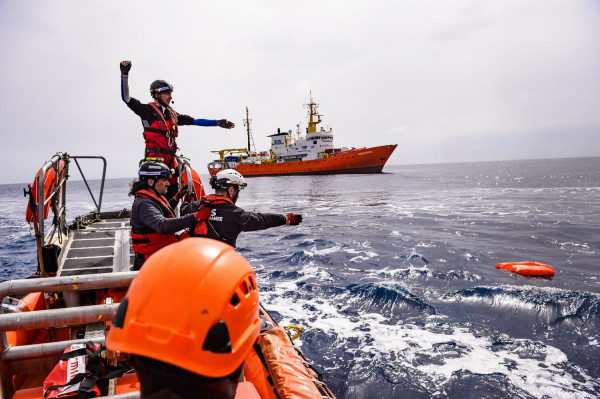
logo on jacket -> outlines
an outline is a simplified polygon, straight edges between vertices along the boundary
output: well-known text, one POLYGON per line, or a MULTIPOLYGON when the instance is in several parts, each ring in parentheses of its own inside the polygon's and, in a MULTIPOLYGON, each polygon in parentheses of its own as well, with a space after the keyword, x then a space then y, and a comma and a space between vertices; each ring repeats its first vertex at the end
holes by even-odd
POLYGON ((223 217, 217 216, 216 215, 216 209, 211 209, 211 214, 209 218, 209 220, 214 221, 222 221, 223 217))

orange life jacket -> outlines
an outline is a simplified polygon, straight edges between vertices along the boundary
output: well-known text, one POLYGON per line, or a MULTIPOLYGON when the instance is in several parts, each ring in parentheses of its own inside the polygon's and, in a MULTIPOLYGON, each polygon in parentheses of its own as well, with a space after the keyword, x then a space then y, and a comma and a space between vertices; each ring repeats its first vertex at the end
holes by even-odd
MULTIPOLYGON (((164 247, 179 240, 177 234, 161 234, 147 227, 143 229, 135 228, 135 231, 132 223, 131 234, 133 251, 136 253, 142 254, 146 259, 155 252, 164 247)), ((174 218, 174 213, 165 197, 156 195, 156 194, 149 190, 144 189, 136 192, 136 200, 139 198, 144 198, 149 199, 158 204, 163 214, 167 218, 174 218)))

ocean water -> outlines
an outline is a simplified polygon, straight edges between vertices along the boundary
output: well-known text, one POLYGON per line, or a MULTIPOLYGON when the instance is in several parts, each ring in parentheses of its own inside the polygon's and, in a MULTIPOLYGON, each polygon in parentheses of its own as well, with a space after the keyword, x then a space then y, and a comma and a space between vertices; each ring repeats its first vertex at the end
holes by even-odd
MULTIPOLYGON (((298 324, 307 329, 297 341, 307 358, 317 366, 338 398, 600 398, 600 192, 600 158, 586 158, 400 166, 387 166, 382 174, 250 178, 237 204, 246 210, 304 214, 301 226, 286 226, 239 235, 238 250, 255 267, 262 302, 282 324, 298 324), (528 278, 495 268, 496 263, 529 260, 553 265, 557 274, 552 278, 528 278)), ((35 271, 35 243, 24 220, 25 200, 22 196, 23 185, 0 185, 0 280, 25 277, 35 271)), ((108 180, 102 210, 114 210, 130 206, 126 179, 108 180)), ((87 191, 79 181, 69 186, 70 217, 92 210, 86 203, 87 191)))

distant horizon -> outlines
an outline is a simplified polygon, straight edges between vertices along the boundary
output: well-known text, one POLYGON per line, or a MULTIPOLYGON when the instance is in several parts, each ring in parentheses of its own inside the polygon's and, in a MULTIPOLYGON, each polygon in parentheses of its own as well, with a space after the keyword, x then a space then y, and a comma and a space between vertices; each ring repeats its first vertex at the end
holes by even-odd
MULTIPOLYGON (((592 156, 562 157, 515 159, 495 160, 466 161, 454 162, 431 162, 402 164, 386 164, 382 172, 380 173, 386 173, 385 167, 406 166, 414 166, 445 165, 458 164, 481 163, 506 162, 527 161, 535 161, 571 159, 600 158, 600 155, 596 155, 592 156)), ((0 186, 23 185, 25 189, 27 185, 33 183, 33 178, 31 183, 26 183, 21 182, 13 183, 0 183, 0 186)), ((136 175, 129 177, 106 177, 106 180, 110 180, 127 179, 132 180, 136 179, 136 175)), ((78 177, 69 179, 69 182, 78 182, 83 181, 80 175, 78 177)), ((196 168, 194 169, 202 176, 209 176, 209 172, 201 172, 196 168)), ((101 177, 95 177, 93 178, 87 179, 87 181, 100 181, 101 177)), ((261 176, 264 177, 287 177, 285 176, 261 176)), ((290 175, 293 176, 311 176, 309 175, 290 175)), ((372 174, 366 173, 363 175, 370 175, 372 174)), ((247 178, 255 178, 250 176, 247 178)))

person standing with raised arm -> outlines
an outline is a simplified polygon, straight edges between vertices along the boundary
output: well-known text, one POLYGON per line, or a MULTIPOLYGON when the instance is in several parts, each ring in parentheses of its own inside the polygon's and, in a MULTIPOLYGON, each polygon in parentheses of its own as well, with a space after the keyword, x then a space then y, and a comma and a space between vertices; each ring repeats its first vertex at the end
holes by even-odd
MULTIPOLYGON (((212 119, 196 119, 190 116, 178 113, 171 107, 173 86, 163 80, 155 80, 150 86, 150 91, 153 101, 147 104, 142 103, 129 95, 128 75, 132 65, 131 61, 122 61, 120 65, 121 75, 121 98, 133 112, 141 118, 144 131, 145 147, 144 158, 161 158, 168 167, 177 171, 177 163, 175 157, 177 148, 178 125, 217 126, 228 129, 234 128, 235 124, 225 119, 216 120, 212 119)), ((177 173, 171 177, 169 190, 165 197, 170 200, 179 190, 177 182, 177 173)))

